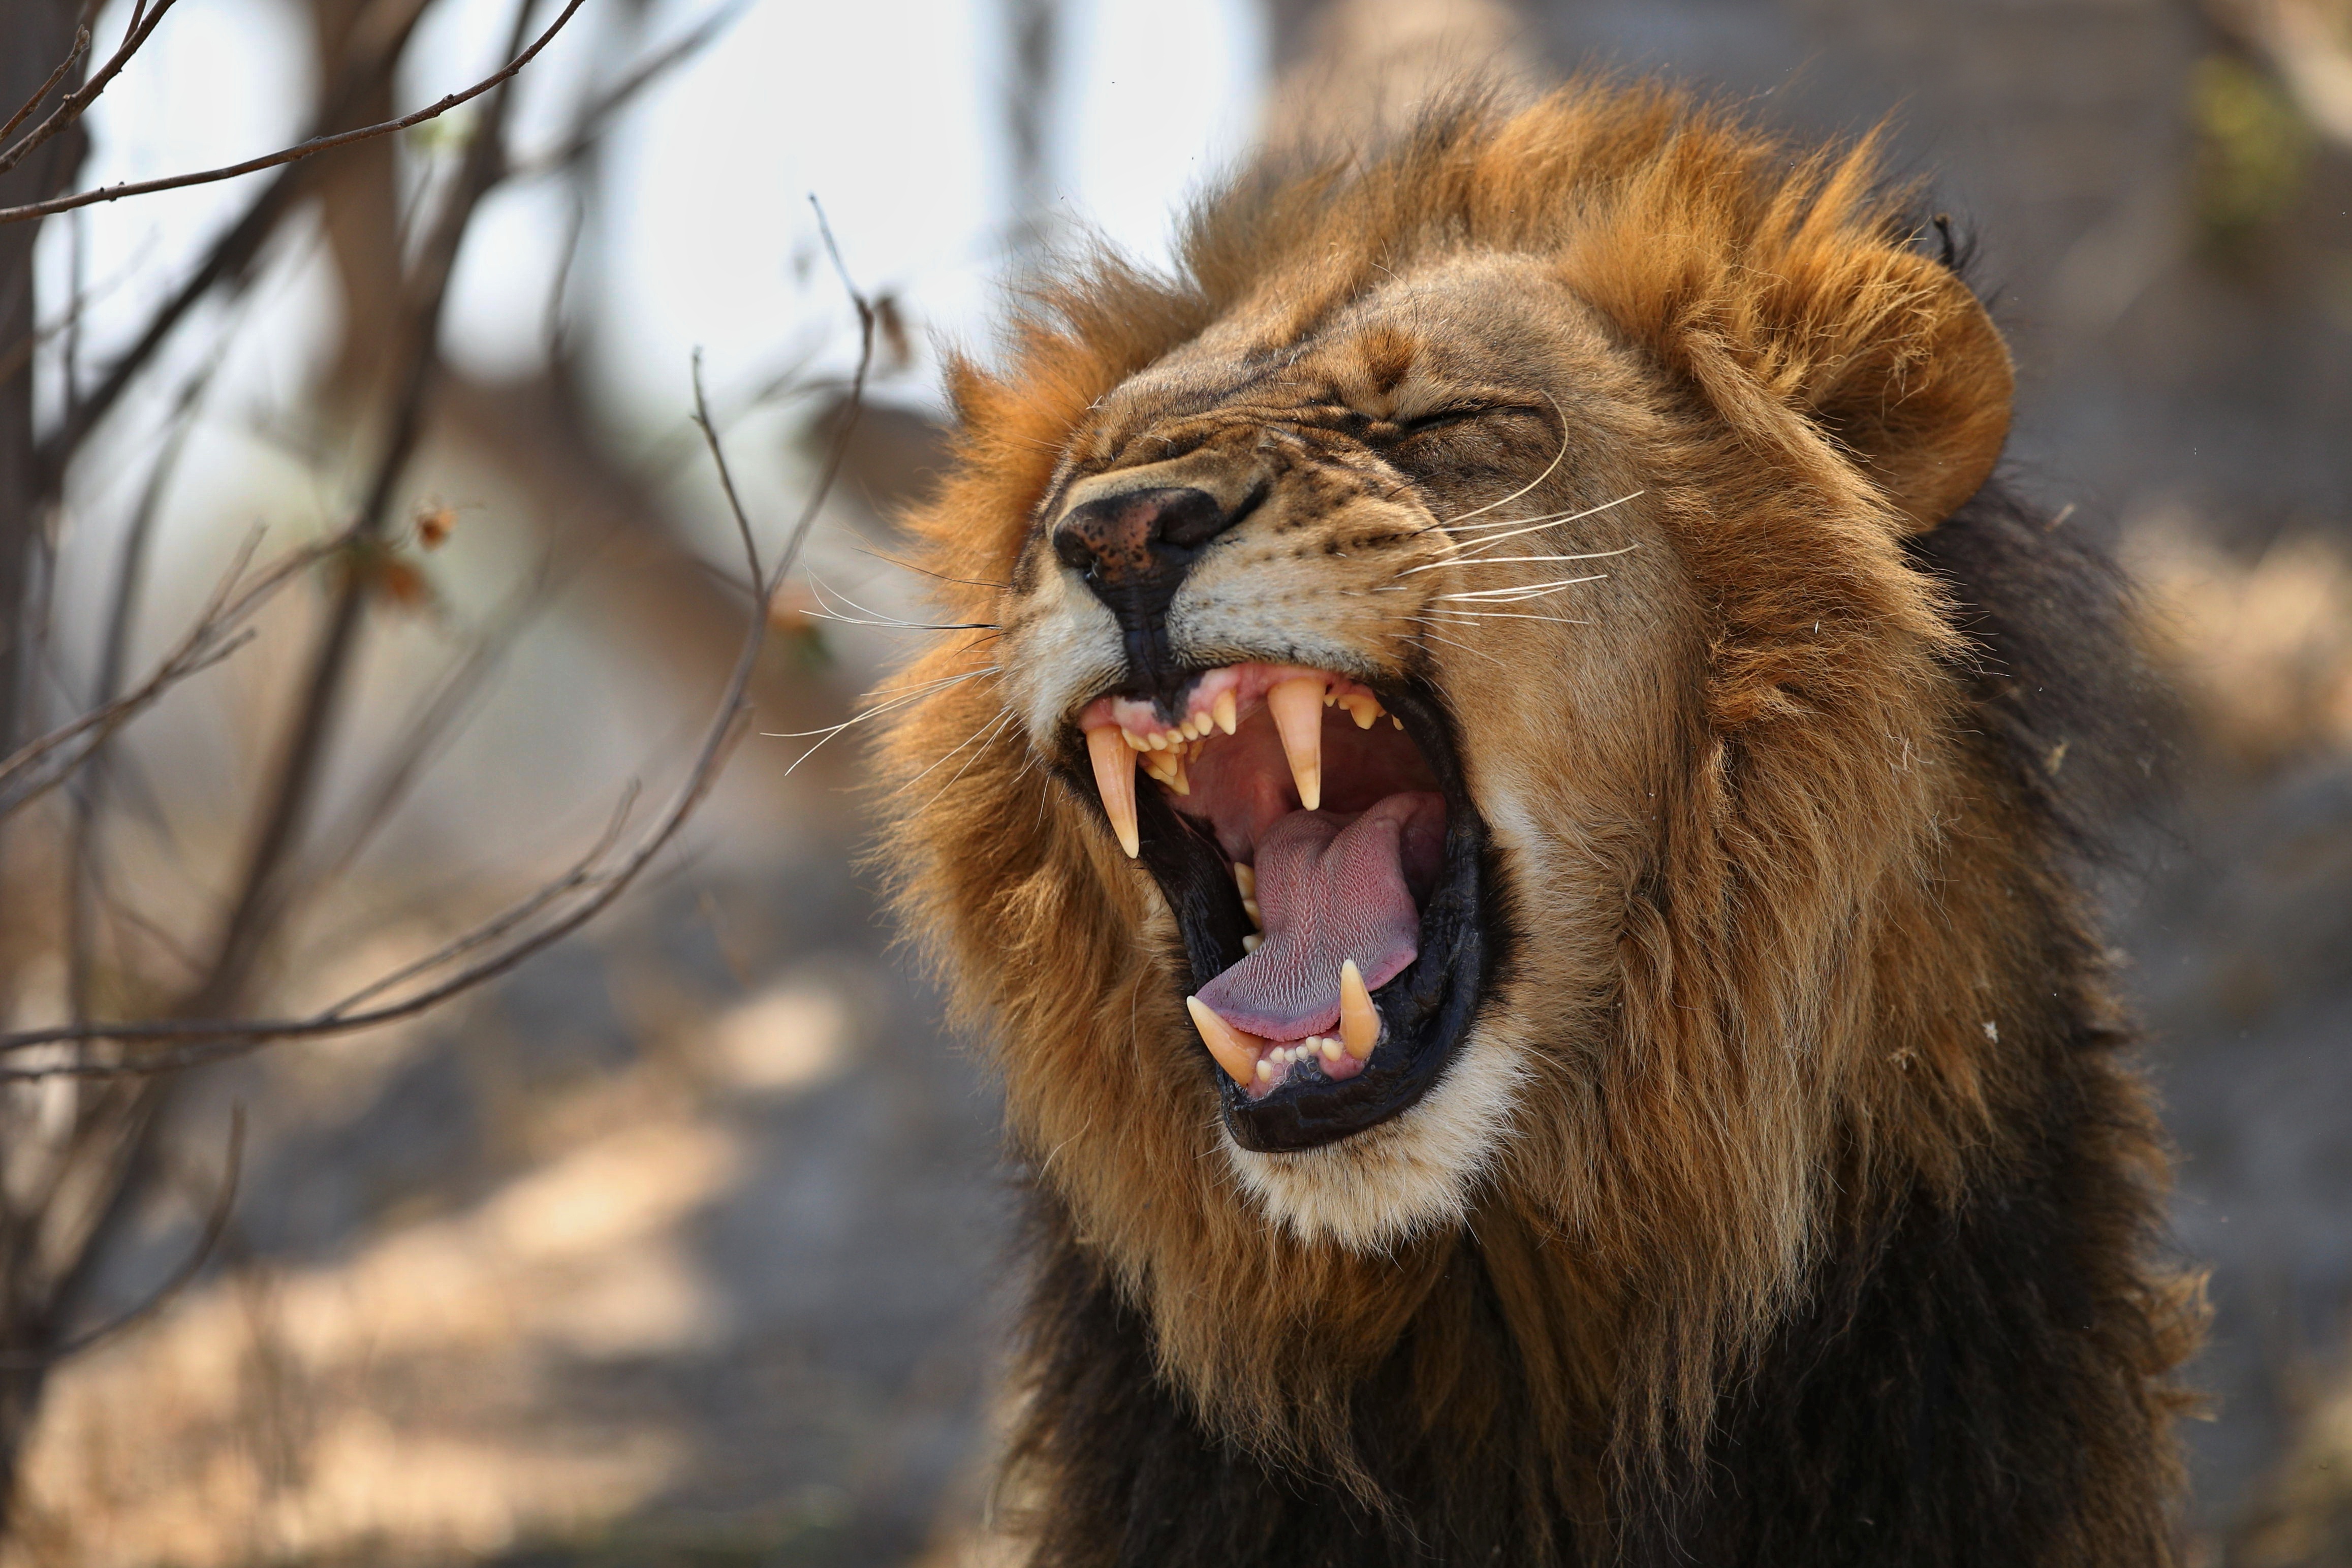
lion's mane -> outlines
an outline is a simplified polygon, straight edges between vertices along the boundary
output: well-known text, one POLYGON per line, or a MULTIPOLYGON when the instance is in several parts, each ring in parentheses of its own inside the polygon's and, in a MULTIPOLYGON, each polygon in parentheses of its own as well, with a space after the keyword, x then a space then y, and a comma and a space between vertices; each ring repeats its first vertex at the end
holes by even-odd
POLYGON ((887 847, 905 915, 942 962, 965 1023, 992 1042, 1033 1205, 1034 1274, 1013 1473, 1047 1563, 1391 1560, 1360 1542, 1413 1540, 1442 1561, 1948 1562, 2167 1562, 2163 1501, 2175 1484, 2164 1376, 2192 1342, 2189 1292, 2152 1261, 2164 1162, 2076 882, 2087 835, 2146 770, 2119 584, 2072 535, 1981 484, 2007 430, 2011 368, 1985 314, 1864 146, 1811 154, 1666 89, 1583 84, 1525 110, 1457 109, 1379 156, 1251 174, 1193 215, 1173 278, 1096 255, 1036 290, 993 367, 957 361, 953 469, 911 522, 949 623, 996 624, 1039 506, 1097 402, 1167 353, 1244 314, 1260 332, 1306 332, 1386 277, 1502 254, 1541 257, 1634 366, 1609 458, 1649 486, 1702 637, 1687 667, 1658 671, 1652 707, 1561 766, 1659 757, 1655 812, 1578 847, 1623 897, 1602 942, 1569 928, 1577 901, 1513 894, 1498 973, 1545 973, 1487 1025, 1515 1050, 1507 1125, 1460 1129, 1485 1141, 1459 1205, 1366 1246, 1273 1221, 1227 1158, 1155 889, 1111 845, 1087 798, 1023 744, 992 633, 951 636, 887 686, 887 847), (1885 1455, 1876 1470, 1839 1470, 1829 1448, 1885 1455))

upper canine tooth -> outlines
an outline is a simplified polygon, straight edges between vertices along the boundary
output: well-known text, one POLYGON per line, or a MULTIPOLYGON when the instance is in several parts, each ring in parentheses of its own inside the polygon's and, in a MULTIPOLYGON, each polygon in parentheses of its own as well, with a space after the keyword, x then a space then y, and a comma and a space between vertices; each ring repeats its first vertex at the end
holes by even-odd
POLYGON ((1136 798, 1135 766, 1138 758, 1122 739, 1123 731, 1115 725, 1102 725, 1086 731, 1092 766, 1106 815, 1125 854, 1132 859, 1139 852, 1139 839, 1136 798))
POLYGON ((1265 1064, 1249 1047, 1251 1037, 1234 1028, 1196 995, 1186 999, 1187 1009, 1201 1037, 1222 1069, 1237 1083, 1247 1087, 1265 1064))
POLYGON ((1340 1037, 1349 1055, 1360 1061, 1368 1059, 1377 1046, 1382 1024, 1357 963, 1351 959, 1343 962, 1340 979, 1340 1037))
POLYGON ((1294 778, 1303 810, 1319 809, 1320 787, 1322 681, 1303 677, 1282 681, 1269 689, 1265 698, 1294 778))
POLYGON ((1230 688, 1218 693, 1213 703, 1212 712, 1216 727, 1228 736, 1234 734, 1237 727, 1237 704, 1234 693, 1230 688))
POLYGON ((1248 864, 1236 863, 1234 868, 1234 875, 1242 896, 1245 899, 1255 899, 1256 883, 1254 868, 1248 864))

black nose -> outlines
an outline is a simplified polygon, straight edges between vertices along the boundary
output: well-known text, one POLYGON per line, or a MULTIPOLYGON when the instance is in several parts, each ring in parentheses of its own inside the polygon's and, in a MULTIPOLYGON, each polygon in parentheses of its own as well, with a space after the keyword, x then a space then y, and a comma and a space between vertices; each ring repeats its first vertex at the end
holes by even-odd
POLYGON ((1130 491, 1075 506, 1053 528, 1053 544, 1061 562, 1083 572, 1089 586, 1123 621, 1161 615, 1203 546, 1239 519, 1239 512, 1228 512, 1211 493, 1192 488, 1160 488, 1130 491))

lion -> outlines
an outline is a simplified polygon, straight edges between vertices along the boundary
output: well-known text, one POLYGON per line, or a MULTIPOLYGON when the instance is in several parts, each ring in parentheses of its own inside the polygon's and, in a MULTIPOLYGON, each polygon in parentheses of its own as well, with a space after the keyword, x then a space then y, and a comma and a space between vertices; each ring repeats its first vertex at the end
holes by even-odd
POLYGON ((1001 1508, 1037 1564, 2150 1564, 2174 1562, 2176 1367, 2199 1329, 2195 1281, 2167 1260, 2158 1216, 2167 1162, 2080 886, 2101 827, 2150 760, 2123 585, 2097 554, 1990 482, 2011 419, 2012 361, 1949 239, 1880 174, 1879 142, 1806 150, 1669 86, 1583 82, 1515 110, 1470 100, 1370 155, 1249 173, 1194 211, 1168 278, 1099 253, 1073 263, 1017 312, 1000 362, 954 361, 952 469, 908 523, 942 608, 940 642, 884 687, 887 852, 900 909, 944 966, 963 1021, 992 1043, 1031 1222, 1021 1390, 1001 1508))

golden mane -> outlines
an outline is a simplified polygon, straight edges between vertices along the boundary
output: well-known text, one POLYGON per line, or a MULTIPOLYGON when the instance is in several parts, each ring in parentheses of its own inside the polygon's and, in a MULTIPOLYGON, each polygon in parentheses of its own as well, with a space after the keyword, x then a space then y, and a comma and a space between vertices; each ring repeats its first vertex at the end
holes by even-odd
MULTIPOLYGON (((1546 393, 1591 426, 1576 458, 1611 495, 1633 490, 1673 568, 1638 558, 1622 580, 1689 655, 1647 678, 1653 700, 1607 731, 1549 740, 1558 768, 1646 781, 1654 807, 1581 828, 1572 897, 1528 874, 1506 887, 1510 939, 1484 1029, 1510 1059, 1508 1116, 1474 1159, 1461 1206, 1363 1245, 1276 1221, 1223 1154, 1215 1092, 1182 1008, 1182 955, 1153 883, 1120 856, 1082 781, 1041 762, 1010 690, 1011 634, 953 637, 884 687, 887 841, 901 910, 943 964, 964 1024, 991 1040, 1041 1216, 1030 1409, 1018 1454, 1047 1505, 1087 1468, 1086 1344, 1125 1334, 1190 1420, 1257 1462, 1330 1479, 1364 1509, 1427 1518, 1396 1478, 1425 1461, 1491 1470, 1513 1516, 1613 1529, 1633 1480, 1702 1450, 1793 1321, 1861 1284, 1896 1229, 2026 1182, 2077 1183, 2072 1259, 2093 1334, 2068 1425, 2138 1435, 2137 1452, 2079 1488, 2050 1562, 2158 1561, 2169 1465, 2159 1375, 2187 1352, 2194 1314, 2146 1260, 2163 1161, 2142 1093, 2114 1060, 2116 1035, 2049 774, 2026 762, 2071 739, 2077 770, 2096 769, 2097 738, 2027 713, 1988 664, 1978 595, 1937 552, 2014 531, 2017 550, 2056 551, 2000 519, 1948 523, 1988 479, 2010 420, 2008 353, 1973 294, 1918 239, 1909 195, 1882 184, 1874 144, 1810 153, 1667 88, 1582 83, 1513 113, 1480 104, 1444 114, 1379 156, 1251 175, 1194 214, 1171 279, 1097 254, 1035 292, 994 369, 955 362, 956 460, 939 494, 909 520, 950 622, 1006 626, 1055 486, 1120 458, 1106 400, 1172 353, 1237 362, 1315 340, 1394 279, 1471 271, 1499 256, 1540 269, 1600 330, 1590 377, 1546 393)), ((1374 324, 1348 351, 1372 384, 1400 376, 1374 324)), ((1091 1561, 1085 1528, 1044 1521, 1046 1560, 1091 1561)), ((1554 456, 1523 440, 1511 458, 1531 476, 1554 456)), ((1469 747, 1474 770, 1523 765, 1469 747)), ((1564 1552, 1547 1525, 1513 1539, 1564 1552)), ((1456 708, 1496 700, 1457 680, 1456 708)))

